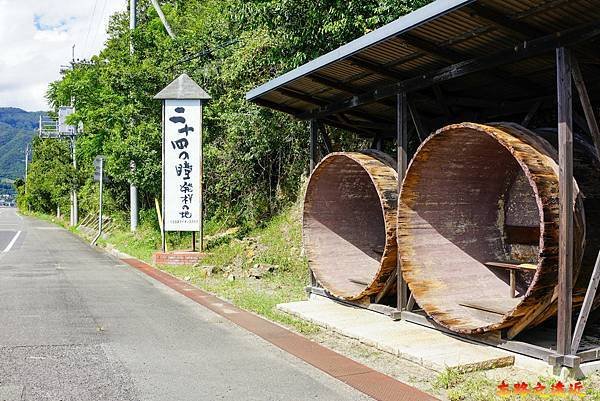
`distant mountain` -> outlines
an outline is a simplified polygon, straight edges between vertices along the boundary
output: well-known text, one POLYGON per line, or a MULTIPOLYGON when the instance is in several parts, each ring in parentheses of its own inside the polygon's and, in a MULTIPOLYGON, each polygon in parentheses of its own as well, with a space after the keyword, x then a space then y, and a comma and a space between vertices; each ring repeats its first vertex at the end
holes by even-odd
POLYGON ((26 146, 36 134, 39 118, 45 112, 28 112, 21 109, 7 107, 9 108, 0 108, 0 178, 16 179, 24 176, 24 153, 26 146))

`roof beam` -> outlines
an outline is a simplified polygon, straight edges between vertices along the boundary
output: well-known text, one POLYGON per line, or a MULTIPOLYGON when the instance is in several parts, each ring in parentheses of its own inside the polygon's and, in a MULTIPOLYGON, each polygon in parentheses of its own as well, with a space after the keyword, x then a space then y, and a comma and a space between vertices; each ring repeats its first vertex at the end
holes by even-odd
POLYGON ((597 21, 591 24, 587 24, 518 44, 513 47, 496 53, 492 55, 473 59, 454 64, 444 68, 395 83, 382 86, 366 92, 318 108, 312 111, 301 114, 297 117, 304 119, 317 118, 381 100, 402 92, 409 92, 429 87, 439 83, 474 73, 497 67, 551 51, 560 46, 570 46, 600 36, 600 22, 597 21))
POLYGON ((398 72, 392 70, 380 64, 355 56, 353 56, 346 60, 361 68, 366 70, 391 79, 396 80, 405 79, 406 76, 398 72))
POLYGON ((351 84, 340 81, 316 73, 307 76, 307 78, 315 82, 325 86, 352 94, 360 93, 362 90, 358 87, 351 84))
POLYGON ((256 104, 260 105, 287 113, 297 117, 302 114, 303 110, 294 108, 281 103, 271 101, 264 99, 256 99, 255 102, 256 104))
POLYGON ((276 90, 285 96, 311 104, 318 106, 322 106, 328 103, 326 102, 328 101, 317 98, 314 96, 298 91, 283 87, 276 90))
MULTIPOLYGON (((305 77, 315 82, 326 86, 335 89, 346 92, 352 95, 356 95, 365 91, 365 89, 348 83, 343 82, 318 74, 313 74, 305 77)), ((444 113, 443 106, 435 99, 420 95, 415 95, 415 99, 424 103, 423 108, 434 113, 444 113)), ((378 102, 390 108, 395 108, 395 101, 388 99, 383 99, 378 102)))
MULTIPOLYGON (((327 101, 297 90, 292 90, 288 88, 280 88, 276 90, 288 97, 295 99, 318 106, 322 106, 327 104, 327 101)), ((354 116, 363 120, 367 123, 371 124, 372 123, 376 124, 379 123, 387 123, 386 119, 379 118, 369 113, 358 111, 360 110, 352 110, 347 112, 347 114, 354 116)))
POLYGON ((453 50, 449 48, 441 47, 434 43, 424 39, 418 37, 412 34, 405 34, 399 37, 411 46, 419 50, 424 51, 431 54, 443 59, 448 62, 455 63, 459 61, 464 59, 464 55, 453 50))
POLYGON ((375 124, 377 123, 370 124, 362 123, 364 124, 357 123, 347 119, 348 118, 338 118, 334 119, 333 117, 340 117, 336 115, 327 117, 321 120, 326 124, 334 127, 354 132, 362 136, 370 137, 378 135, 386 136, 388 131, 393 130, 393 124, 375 124))
POLYGON ((469 7, 473 12, 477 16, 497 27, 511 31, 524 36, 527 38, 532 38, 539 37, 548 33, 540 30, 520 21, 511 18, 500 12, 485 6, 477 2, 469 5, 469 7))
MULTIPOLYGON (((407 42, 407 44, 420 50, 423 50, 433 55, 441 58, 451 63, 457 63, 465 59, 465 55, 449 48, 440 46, 435 43, 429 41, 410 34, 406 34, 400 37, 407 42)), ((490 72, 491 77, 495 79, 501 79, 509 82, 518 87, 527 88, 530 92, 538 94, 541 88, 533 84, 529 80, 512 76, 502 71, 496 71, 494 72, 490 72)))

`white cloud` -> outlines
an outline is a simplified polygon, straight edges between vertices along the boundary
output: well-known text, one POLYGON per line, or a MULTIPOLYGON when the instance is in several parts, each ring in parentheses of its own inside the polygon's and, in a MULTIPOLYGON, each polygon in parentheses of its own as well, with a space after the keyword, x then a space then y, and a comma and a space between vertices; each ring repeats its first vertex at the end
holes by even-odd
POLYGON ((117 11, 125 10, 128 0, 0 0, 0 107, 18 107, 28 110, 47 110, 48 106, 44 96, 48 84, 60 77, 60 66, 68 63, 71 59, 72 45, 75 44, 75 57, 83 59, 98 53, 106 39, 106 29, 110 15, 117 11))

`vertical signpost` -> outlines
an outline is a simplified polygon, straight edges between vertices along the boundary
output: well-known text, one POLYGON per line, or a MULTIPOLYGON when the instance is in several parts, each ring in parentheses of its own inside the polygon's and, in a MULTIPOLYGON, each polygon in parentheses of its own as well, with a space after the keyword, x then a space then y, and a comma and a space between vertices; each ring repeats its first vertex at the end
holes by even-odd
POLYGON ((98 228, 98 232, 94 239, 92 240, 91 245, 94 246, 102 234, 103 230, 103 185, 106 179, 104 175, 104 156, 97 156, 94 160, 94 165, 95 169, 94 176, 94 181, 99 182, 99 207, 98 228))
MULTIPOLYGON (((202 181, 202 111, 203 103, 210 99, 209 95, 186 74, 182 74, 154 97, 163 101, 162 112, 163 116, 162 171, 162 218, 163 236, 162 253, 166 251, 166 232, 172 231, 187 232, 192 232, 193 239, 192 250, 195 250, 195 232, 200 232, 200 251, 202 251, 202 212, 203 204, 202 181)), ((178 258, 169 258, 172 262, 177 263, 178 258)))

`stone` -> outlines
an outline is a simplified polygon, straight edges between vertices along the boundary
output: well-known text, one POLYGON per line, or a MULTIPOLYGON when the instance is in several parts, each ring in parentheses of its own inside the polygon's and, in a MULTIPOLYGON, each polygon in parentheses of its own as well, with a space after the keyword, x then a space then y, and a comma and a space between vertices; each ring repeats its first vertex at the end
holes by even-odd
POLYGON ((279 267, 278 265, 264 264, 258 263, 253 265, 253 266, 249 271, 247 276, 259 279, 263 277, 266 273, 269 273, 274 271, 279 267))
POLYGON ((216 266, 212 265, 200 265, 202 266, 198 266, 198 267, 203 275, 206 276, 211 276, 217 271, 216 266))

